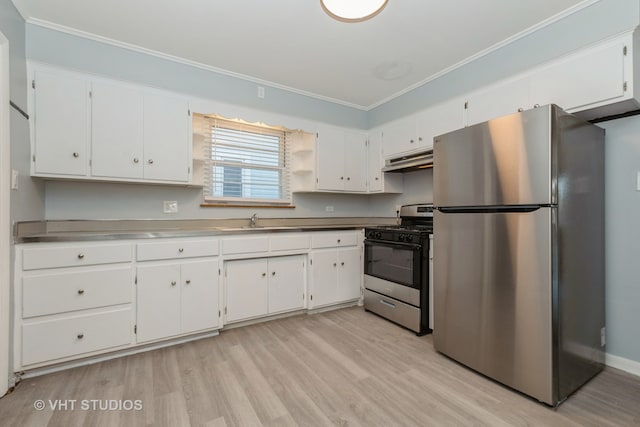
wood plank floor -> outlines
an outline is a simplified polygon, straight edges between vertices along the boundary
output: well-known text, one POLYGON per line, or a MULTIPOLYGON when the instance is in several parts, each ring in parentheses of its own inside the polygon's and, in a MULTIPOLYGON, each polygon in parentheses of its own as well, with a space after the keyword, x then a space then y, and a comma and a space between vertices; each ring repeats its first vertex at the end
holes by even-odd
POLYGON ((608 368, 556 409, 551 409, 473 372, 433 351, 431 335, 419 337, 357 307, 317 314, 297 316, 224 331, 219 336, 25 380, 13 392, 0 400, 0 425, 5 426, 279 426, 481 426, 640 426, 640 378, 608 368), (81 407, 82 400, 141 400, 142 410, 104 410, 81 407), (51 409, 49 400, 77 400, 75 409, 51 409), (45 400, 45 410, 34 410, 34 401, 45 400))

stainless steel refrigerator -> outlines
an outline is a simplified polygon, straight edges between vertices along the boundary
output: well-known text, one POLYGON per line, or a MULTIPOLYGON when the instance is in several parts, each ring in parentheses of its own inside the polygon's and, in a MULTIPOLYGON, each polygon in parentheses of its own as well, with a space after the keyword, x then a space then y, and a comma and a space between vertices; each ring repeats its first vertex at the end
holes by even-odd
POLYGON ((604 263, 604 130, 567 113, 555 105, 547 105, 465 128, 436 137, 434 141, 434 333, 434 345, 438 351, 483 374, 553 407, 603 369, 605 348, 604 263))

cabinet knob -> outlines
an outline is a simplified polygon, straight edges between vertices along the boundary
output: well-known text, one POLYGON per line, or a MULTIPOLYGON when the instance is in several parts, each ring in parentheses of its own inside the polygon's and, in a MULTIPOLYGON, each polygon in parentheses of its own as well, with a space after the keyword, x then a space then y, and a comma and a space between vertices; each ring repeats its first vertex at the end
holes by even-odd
POLYGON ((411 138, 410 143, 414 143, 414 139, 412 139, 411 138))
POLYGON ((186 284, 190 284, 191 282, 190 278, 189 280, 188 278, 185 282, 186 284))
POLYGON ((184 251, 184 249, 182 248, 180 248, 178 249, 179 253, 183 253, 184 251))
POLYGON ((341 239, 337 239, 337 243, 340 243, 341 241, 341 239))
POLYGON ((344 177, 342 175, 340 179, 343 180, 344 180, 344 177))
POLYGON ((266 277, 266 273, 263 272, 262 275, 262 277, 266 277))
POLYGON ((333 266, 336 267, 337 265, 337 263, 333 263, 333 266))
POLYGON ((378 179, 379 181, 379 177, 375 177, 376 182, 378 179))
POLYGON ((83 339, 84 335, 83 333, 79 333, 81 334, 77 334, 77 339, 83 339))
POLYGON ((538 108, 541 106, 538 104, 534 104, 534 108, 538 108))
POLYGON ((149 159, 148 162, 149 164, 153 164, 154 163, 153 159, 149 159))
POLYGON ((77 255, 78 259, 83 259, 85 255, 82 253, 80 253, 77 255))
POLYGON ((422 137, 418 137, 418 141, 422 141, 424 139, 422 137))
POLYGON ((341 262, 341 266, 344 266, 344 262, 341 262))
POLYGON ((74 152, 73 155, 74 158, 78 158, 79 157, 79 153, 78 152, 74 152))
POLYGON ((275 276, 276 274, 276 273, 274 270, 272 273, 272 276, 275 276))
POLYGON ((85 289, 80 289, 76 292, 80 295, 83 295, 85 291, 83 290, 85 289))
POLYGON ((171 286, 175 286, 176 285, 176 281, 171 281, 171 286))
POLYGON ((136 156, 134 159, 133 157, 133 161, 135 164, 139 163, 139 160, 136 156))
POLYGON ((522 112, 525 110, 522 108, 518 108, 517 112, 518 110, 518 112, 522 112))
POLYGON ((347 180, 350 181, 350 177, 347 177, 347 180))

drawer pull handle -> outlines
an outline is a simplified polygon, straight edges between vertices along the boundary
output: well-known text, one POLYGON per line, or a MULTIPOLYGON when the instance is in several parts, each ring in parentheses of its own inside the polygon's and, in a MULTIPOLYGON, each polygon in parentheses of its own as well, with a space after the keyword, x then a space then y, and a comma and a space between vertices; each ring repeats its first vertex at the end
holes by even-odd
POLYGON ((84 259, 85 255, 82 253, 81 253, 77 255, 78 259, 84 259))
POLYGON ((85 334, 81 333, 77 335, 77 339, 83 339, 84 335, 85 334))
POLYGON ((176 285, 176 281, 171 281, 171 286, 175 286, 176 285))
POLYGON ((76 292, 80 295, 83 295, 85 291, 83 290, 85 289, 80 289, 76 292))
POLYGON ((183 253, 184 251, 184 249, 182 248, 180 248, 178 249, 179 253, 183 253))
POLYGON ((188 278, 185 282, 186 284, 190 284, 191 282, 190 278, 189 280, 188 278))
POLYGON ((381 298, 380 303, 391 308, 395 308, 395 304, 389 302, 382 299, 381 298))

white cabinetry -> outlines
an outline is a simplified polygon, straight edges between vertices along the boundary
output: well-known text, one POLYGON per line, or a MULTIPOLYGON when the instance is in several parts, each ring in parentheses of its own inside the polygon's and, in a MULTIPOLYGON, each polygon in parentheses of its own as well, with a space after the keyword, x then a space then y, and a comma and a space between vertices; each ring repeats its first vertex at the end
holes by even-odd
POLYGON ((417 114, 385 125, 382 129, 382 140, 383 154, 385 158, 391 158, 403 154, 431 150, 433 146, 433 137, 463 127, 464 123, 463 112, 464 100, 456 98, 433 106, 417 114))
POLYGON ((312 250, 310 254, 310 273, 309 308, 316 308, 324 306, 357 300, 361 297, 362 268, 362 246, 363 236, 361 231, 347 231, 343 232, 329 232, 315 233, 312 237, 312 250))
POLYGON ((318 130, 317 151, 317 189, 331 191, 366 192, 366 163, 367 159, 366 144, 367 134, 328 126, 323 126, 318 130))
POLYGON ((200 239, 178 240, 171 239, 164 241, 137 244, 138 261, 167 260, 159 262, 146 262, 138 264, 137 271, 137 342, 145 342, 183 334, 214 329, 220 326, 219 318, 219 266, 217 256, 220 242, 216 239, 200 239), (203 257, 196 259, 187 259, 191 257, 203 257))
POLYGON ((399 173, 383 173, 382 169, 384 165, 384 160, 382 152, 382 132, 379 128, 369 131, 367 150, 368 159, 367 164, 367 189, 369 193, 403 193, 403 175, 399 173))
POLYGON ((467 113, 466 124, 469 126, 494 118, 524 110, 530 108, 529 78, 521 78, 505 82, 500 84, 470 95, 464 105, 467 113))
POLYGON ((33 174, 51 174, 74 177, 88 176, 89 164, 89 131, 90 127, 89 82, 83 75, 45 70, 38 70, 34 72, 33 86, 37 80, 37 91, 34 90, 34 103, 32 107, 33 116, 33 174))
POLYGON ((29 101, 33 117, 32 175, 53 178, 66 178, 119 181, 188 184, 190 176, 190 121, 188 103, 185 99, 163 92, 139 86, 44 66, 36 65, 32 73, 32 95, 29 101))
POLYGON ((14 367, 16 371, 79 358, 132 345, 134 334, 133 285, 132 245, 128 243, 58 243, 16 245, 16 270, 14 333, 14 367))
POLYGON ((305 299, 305 255, 292 255, 290 256, 234 260, 225 263, 225 294, 226 298, 225 311, 225 322, 229 323, 303 308, 305 299))

